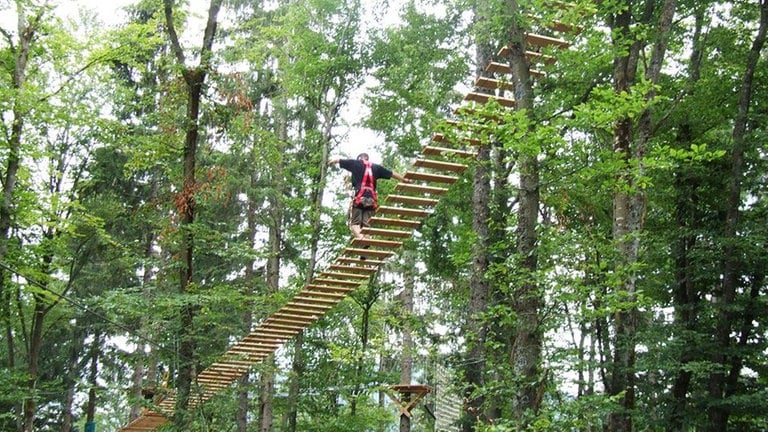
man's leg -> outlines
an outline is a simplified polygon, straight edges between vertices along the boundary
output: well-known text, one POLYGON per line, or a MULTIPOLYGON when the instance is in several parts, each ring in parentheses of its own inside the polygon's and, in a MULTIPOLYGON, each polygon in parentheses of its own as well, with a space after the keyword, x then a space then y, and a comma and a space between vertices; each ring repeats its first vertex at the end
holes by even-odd
POLYGON ((353 206, 350 210, 349 227, 355 237, 359 239, 364 238, 364 235, 362 234, 363 210, 359 208, 353 206))

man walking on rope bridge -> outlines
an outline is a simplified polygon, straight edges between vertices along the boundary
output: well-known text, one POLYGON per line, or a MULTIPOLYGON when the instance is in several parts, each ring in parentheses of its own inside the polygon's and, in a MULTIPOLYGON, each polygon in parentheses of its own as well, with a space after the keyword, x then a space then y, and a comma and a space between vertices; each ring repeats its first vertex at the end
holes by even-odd
POLYGON ((381 179, 388 179, 393 178, 406 183, 411 183, 411 180, 396 172, 377 164, 370 163, 368 153, 362 153, 355 159, 334 159, 329 161, 328 165, 333 166, 337 164, 342 168, 350 172, 355 195, 352 200, 349 216, 349 227, 357 239, 363 239, 362 229, 369 226, 369 221, 374 215, 378 206, 378 200, 376 190, 376 180, 381 179))

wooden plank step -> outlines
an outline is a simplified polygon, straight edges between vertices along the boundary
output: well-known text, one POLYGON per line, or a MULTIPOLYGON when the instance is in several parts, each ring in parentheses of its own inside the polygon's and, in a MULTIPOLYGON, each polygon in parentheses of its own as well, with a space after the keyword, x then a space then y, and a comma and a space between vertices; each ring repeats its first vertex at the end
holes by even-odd
POLYGON ((567 41, 562 39, 531 33, 526 33, 525 36, 526 43, 533 46, 542 47, 568 48, 571 44, 567 41))
MULTIPOLYGON (((302 314, 323 315, 333 307, 314 308, 305 306, 303 307, 297 307, 287 306, 283 308, 282 307, 282 311, 290 313, 302 314)), ((297 334, 295 332, 291 337, 291 338, 297 334)), ((289 337, 286 341, 290 339, 289 337)))
MULTIPOLYGON (((316 303, 312 303, 311 301, 300 302, 292 301, 287 303, 283 309, 288 310, 295 308, 300 308, 312 310, 316 310, 321 312, 325 312, 333 308, 336 305, 328 305, 330 304, 320 302, 316 303)), ((283 333, 293 336, 299 332, 292 332, 288 333, 283 333)), ((271 332, 276 330, 269 329, 270 333, 271 332)))
POLYGON ((377 210, 377 214, 400 215, 398 216, 409 217, 425 218, 431 214, 429 211, 409 208, 388 206, 380 206, 377 210))
POLYGON ((383 259, 388 258, 394 255, 394 252, 371 249, 354 248, 348 247, 343 252, 344 255, 353 256, 363 256, 367 258, 376 258, 383 259))
MULTIPOLYGON (((368 276, 357 273, 348 273, 338 272, 324 271, 319 274, 323 277, 335 278, 348 279, 352 279, 367 280, 368 276)), ((362 232, 365 234, 365 227, 362 232)))
MULTIPOLYGON (((539 52, 533 51, 526 51, 525 55, 528 60, 532 63, 537 63, 550 64, 555 63, 557 59, 555 56, 539 52)), ((505 58, 509 56, 509 46, 503 46, 497 54, 498 57, 505 58)))
POLYGON ((415 229, 421 227, 421 221, 391 218, 387 218, 375 216, 370 219, 369 222, 372 226, 394 226, 407 228, 411 228, 415 229))
MULTIPOLYGON (((239 341, 238 344, 242 343, 246 344, 251 343, 262 345, 269 345, 277 343, 290 339, 294 335, 276 334, 270 334, 268 330, 259 330, 261 331, 254 332, 246 336, 239 341)), ((284 312, 284 308, 280 310, 284 312)), ((314 314, 317 312, 311 312, 314 314)))
MULTIPOLYGON (((298 297, 294 297, 294 300, 305 302, 314 302, 322 304, 330 305, 335 306, 338 304, 340 299, 329 299, 318 297, 300 296, 296 296, 298 297)), ((300 329, 296 332, 301 331, 300 329)))
MULTIPOLYGON (((370 276, 370 275, 374 274, 378 272, 378 268, 353 266, 336 264, 329 265, 329 269, 338 271, 349 272, 354 272, 370 276)), ((364 228, 364 230, 368 228, 364 228)))
POLYGON ((360 265, 372 265, 379 266, 383 265, 386 261, 373 260, 369 259, 363 260, 358 259, 360 258, 350 257, 341 256, 337 258, 337 262, 339 262, 360 265))
POLYGON ((464 150, 432 146, 427 145, 423 147, 421 153, 425 155, 453 157, 453 156, 465 158, 474 158, 476 155, 476 153, 469 151, 464 150))
POLYGON ((424 181, 440 183, 452 184, 457 181, 458 177, 454 176, 446 175, 435 174, 420 172, 410 172, 410 171, 405 174, 406 178, 417 181, 424 181))
MULTIPOLYGON (((511 91, 513 90, 513 85, 511 82, 498 80, 484 77, 481 77, 476 80, 475 86, 484 88, 493 89, 500 88, 511 91)), ((510 75, 512 74, 512 68, 507 64, 496 62, 490 62, 486 67, 486 72, 490 73, 510 75)), ((540 78, 546 76, 546 72, 536 69, 529 68, 529 74, 535 78, 540 78)))
POLYGON ((315 313, 308 313, 300 314, 282 311, 280 310, 273 314, 273 316, 281 318, 293 319, 297 320, 306 319, 308 324, 310 324, 317 320, 321 314, 315 313))
MULTIPOLYGON (((508 80, 500 80, 484 76, 480 76, 476 80, 474 84, 476 88, 482 88, 494 90, 499 89, 507 91, 514 91, 514 86, 512 82, 508 80)), ((498 68, 503 68, 504 72, 500 72, 506 74, 508 69, 511 73, 511 69, 509 66, 502 63, 494 62, 490 62, 485 70, 490 73, 500 73, 498 68)))
POLYGON ((201 374, 205 374, 208 369, 214 370, 218 368, 236 368, 246 371, 250 370, 253 363, 242 360, 228 359, 223 359, 219 361, 212 364, 205 370, 201 374))
POLYGON ((277 317, 273 315, 268 318, 262 325, 262 327, 267 327, 275 324, 294 325, 298 325, 302 327, 302 329, 306 328, 315 320, 306 319, 306 317, 300 317, 303 319, 296 319, 281 317, 277 317))
POLYGON ((441 195, 445 194, 448 190, 447 188, 432 186, 422 185, 410 183, 401 183, 396 184, 395 189, 396 191, 416 193, 424 195, 441 195))
POLYGON ((394 203, 414 205, 420 206, 431 207, 435 206, 439 203, 438 199, 420 197, 403 195, 389 194, 384 202, 390 203, 394 203))
POLYGON ((294 336, 297 333, 298 329, 289 329, 273 328, 269 328, 259 327, 259 328, 250 333, 250 335, 259 334, 274 334, 276 335, 281 334, 290 337, 294 336))
POLYGON ((440 161, 429 159, 419 158, 414 161, 414 166, 424 168, 434 169, 459 173, 463 172, 467 169, 467 165, 459 163, 447 162, 440 161))
MULTIPOLYGON (((460 145, 466 144, 474 146, 478 146, 482 144, 481 140, 474 138, 467 138, 463 137, 454 139, 448 137, 441 133, 435 133, 432 137, 432 141, 437 142, 446 143, 450 143, 460 145)), ((462 108, 457 108, 457 112, 458 114, 462 108)))
MULTIPOLYGON (((408 238, 412 235, 412 231, 407 231, 387 229, 376 228, 368 227, 363 227, 361 231, 364 235, 373 235, 382 237, 403 238, 408 238)), ((356 276, 362 277, 369 278, 365 275, 357 275, 356 276)), ((393 196, 389 194, 388 199, 393 196)))
POLYGON ((476 92, 470 92, 465 95, 464 100, 467 101, 472 101, 483 104, 487 103, 492 99, 496 100, 500 105, 509 108, 514 107, 515 103, 514 99, 492 95, 476 92))
POLYGON ((347 296, 349 292, 354 291, 354 289, 344 288, 344 292, 330 291, 322 291, 306 289, 302 291, 298 294, 304 297, 308 297, 322 299, 333 300, 337 302, 337 303, 347 296))
POLYGON ((302 324, 291 324, 271 322, 267 323, 266 322, 260 326, 260 328, 277 329, 289 330, 300 331, 306 327, 302 324))
POLYGON ((352 293, 355 289, 355 288, 342 287, 311 284, 306 285, 310 290, 322 292, 352 293))
POLYGON ((361 282, 358 280, 354 281, 334 279, 330 279, 321 277, 316 277, 312 282, 312 284, 317 285, 327 285, 334 286, 349 287, 356 288, 360 286, 361 282))
POLYGON ((362 239, 352 239, 351 245, 355 247, 365 248, 365 246, 373 247, 388 248, 398 248, 402 246, 402 242, 398 241, 378 239, 368 238, 362 239))

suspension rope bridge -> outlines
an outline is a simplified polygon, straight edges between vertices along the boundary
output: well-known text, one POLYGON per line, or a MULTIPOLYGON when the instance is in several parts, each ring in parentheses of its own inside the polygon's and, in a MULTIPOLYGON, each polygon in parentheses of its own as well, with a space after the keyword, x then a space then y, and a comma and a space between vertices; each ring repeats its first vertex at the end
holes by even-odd
MULTIPOLYGON (((482 144, 480 139, 471 135, 472 128, 466 128, 466 121, 446 121, 446 125, 459 131, 456 138, 452 134, 434 133, 431 142, 422 147, 421 154, 403 175, 413 183, 397 183, 393 193, 387 196, 363 232, 369 238, 352 240, 326 270, 316 276, 288 302, 258 325, 247 335, 233 345, 215 362, 200 372, 194 379, 194 384, 199 391, 189 401, 189 409, 195 408, 226 389, 249 372, 250 368, 266 359, 285 343, 310 326, 379 271, 389 258, 395 255, 403 244, 431 213, 441 197, 468 167, 466 163, 476 155, 472 148, 482 144)), ((473 110, 477 104, 485 104, 492 100, 505 108, 513 108, 516 101, 503 95, 510 87, 511 70, 508 59, 508 47, 503 47, 497 54, 498 61, 491 61, 475 82, 474 90, 465 94, 463 106, 456 111, 473 110)), ((140 416, 119 430, 121 432, 138 432, 153 431, 169 421, 175 410, 176 398, 172 391, 155 401, 155 409, 145 409, 140 416)), ((555 57, 541 52, 553 48, 567 48, 571 44, 565 39, 526 32, 525 38, 527 58, 532 65, 555 62, 555 57)), ((545 26, 554 32, 575 33, 579 30, 557 22, 545 26)), ((543 76, 544 72, 532 68, 528 70, 534 78, 543 76)), ((403 391, 402 386, 392 386, 397 391, 403 391)))

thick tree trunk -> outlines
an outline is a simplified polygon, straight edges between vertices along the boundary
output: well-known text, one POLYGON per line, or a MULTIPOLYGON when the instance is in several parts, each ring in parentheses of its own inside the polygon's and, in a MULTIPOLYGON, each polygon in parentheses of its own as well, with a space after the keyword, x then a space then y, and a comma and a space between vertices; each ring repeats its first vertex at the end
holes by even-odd
MULTIPOLYGON (((513 331, 510 352, 511 365, 515 375, 519 378, 519 385, 516 389, 513 403, 513 417, 519 428, 525 429, 532 421, 529 415, 538 413, 541 404, 540 389, 542 384, 540 375, 542 346, 543 342, 540 321, 540 315, 544 301, 535 277, 538 267, 538 240, 537 233, 540 198, 538 154, 520 150, 517 162, 519 169, 519 183, 516 240, 517 250, 516 271, 518 275, 511 290, 511 296, 506 301, 510 303, 518 321, 513 331)), ((526 49, 523 24, 523 13, 515 0, 508 0, 508 9, 513 17, 508 39, 509 53, 508 61, 512 71, 512 83, 514 87, 515 111, 525 111, 529 118, 533 118, 533 96, 529 62, 526 57, 526 49)))
POLYGON ((709 430, 714 431, 726 430, 730 413, 728 408, 723 404, 718 403, 728 396, 727 387, 728 379, 725 371, 731 366, 731 374, 738 375, 741 362, 732 351, 731 335, 734 330, 734 318, 732 309, 739 289, 739 282, 741 265, 739 252, 736 245, 739 240, 738 228, 739 224, 745 149, 745 139, 749 109, 753 93, 753 80, 765 41, 768 27, 768 0, 760 0, 760 24, 748 56, 739 94, 738 111, 732 134, 733 146, 731 153, 731 174, 728 180, 728 206, 724 223, 723 275, 720 291, 717 295, 718 317, 715 335, 716 349, 712 359, 713 363, 724 366, 710 375, 708 389, 713 405, 709 412, 709 430))
MULTIPOLYGON (((172 0, 163 0, 166 30, 171 41, 171 48, 181 68, 187 91, 187 104, 184 128, 185 136, 183 155, 183 184, 176 203, 180 218, 181 241, 179 255, 180 262, 179 293, 183 295, 187 293, 194 282, 193 256, 194 252, 194 237, 191 227, 195 220, 195 195, 197 186, 195 174, 199 129, 200 101, 206 76, 210 68, 210 55, 217 26, 217 17, 222 0, 211 0, 200 53, 200 66, 190 69, 186 64, 186 57, 177 35, 175 26, 172 0)), ((194 320, 197 310, 197 305, 187 304, 180 309, 179 360, 178 374, 176 381, 177 396, 174 423, 178 428, 187 429, 191 420, 187 412, 191 393, 191 389, 197 364, 194 320)))
MULTIPOLYGON (((463 397, 464 402, 460 424, 462 432, 471 432, 475 430, 475 425, 484 419, 483 413, 485 398, 480 392, 485 382, 486 357, 485 346, 488 331, 487 324, 481 315, 487 311, 490 300, 490 285, 486 277, 490 261, 489 251, 490 243, 489 234, 491 178, 490 170, 491 152, 487 145, 481 145, 478 149, 473 179, 472 206, 472 226, 477 238, 472 248, 472 270, 469 283, 470 295, 466 327, 467 344, 466 349, 466 364, 463 369, 463 378, 465 385, 463 397)), ((494 49, 487 44, 478 41, 475 56, 477 76, 487 75, 485 67, 492 57, 494 49)), ((482 4, 476 4, 475 9, 475 25, 480 26, 488 19, 491 12, 484 9, 482 4)))

